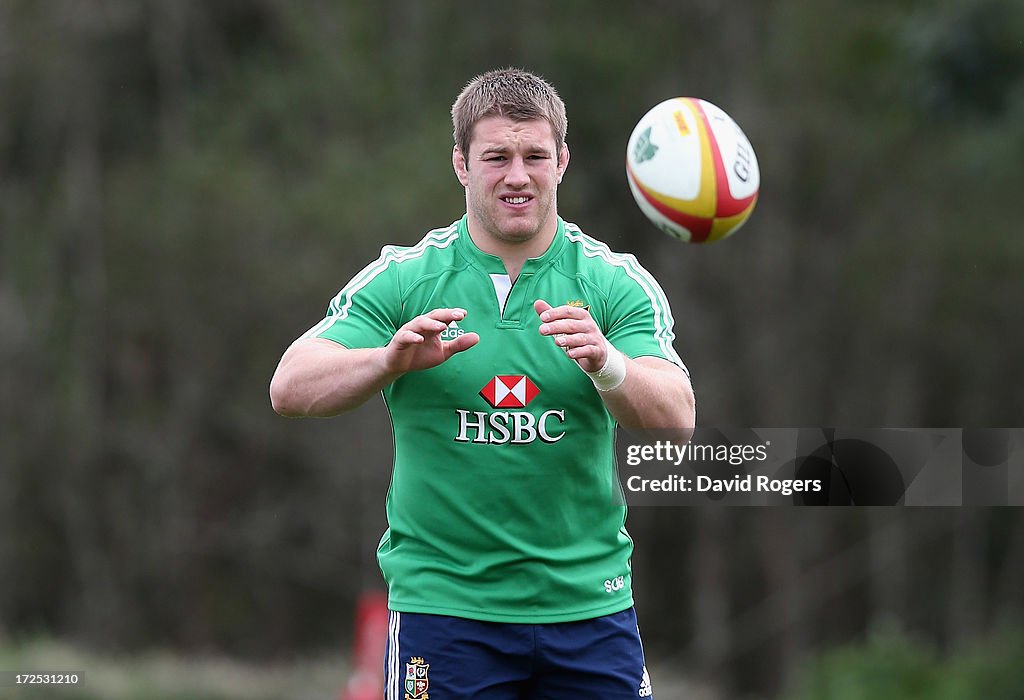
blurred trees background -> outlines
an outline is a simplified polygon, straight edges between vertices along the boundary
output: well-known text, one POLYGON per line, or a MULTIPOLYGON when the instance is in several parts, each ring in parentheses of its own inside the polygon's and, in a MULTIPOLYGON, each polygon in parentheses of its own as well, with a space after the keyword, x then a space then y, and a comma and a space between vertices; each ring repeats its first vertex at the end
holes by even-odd
MULTIPOLYGON (((7 0, 0 13, 0 639, 45 632, 103 649, 161 646, 268 656, 345 642, 357 592, 382 585, 372 554, 381 529, 391 450, 389 424, 380 402, 330 421, 289 421, 272 414, 265 389, 286 344, 319 319, 330 297, 386 243, 409 244, 460 215, 465 202, 450 167, 449 105, 468 78, 493 66, 520 65, 550 78, 567 102, 572 165, 560 193, 562 215, 618 249, 631 250, 660 279, 675 307, 679 351, 693 372, 703 426, 1017 426, 1024 408, 1021 201, 1024 107, 1024 6, 1011 0, 714 2, 454 3, 245 0, 7 0), (700 96, 724 107, 743 127, 758 152, 764 186, 754 216, 733 239, 706 248, 677 244, 645 222, 624 184, 623 149, 632 125, 650 106, 675 94, 700 96)), ((651 652, 735 691, 784 688, 811 654, 885 625, 951 650, 1019 623, 1024 592, 1024 521, 1018 511, 730 510, 634 509, 637 594, 651 652)))

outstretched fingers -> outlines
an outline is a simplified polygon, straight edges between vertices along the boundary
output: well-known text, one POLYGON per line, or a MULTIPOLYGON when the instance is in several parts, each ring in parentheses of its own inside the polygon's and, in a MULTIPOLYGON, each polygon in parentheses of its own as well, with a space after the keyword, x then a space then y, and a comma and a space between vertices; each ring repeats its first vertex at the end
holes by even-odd
POLYGON ((447 323, 432 318, 428 315, 421 315, 407 322, 399 331, 409 331, 427 337, 440 334, 447 328, 447 323))
POLYGON ((466 309, 457 308, 441 308, 435 309, 418 318, 427 318, 441 322, 446 326, 453 321, 460 321, 464 319, 467 313, 466 309))
POLYGON ((453 340, 444 342, 445 351, 448 357, 460 352, 462 352, 474 346, 479 342, 480 338, 477 333, 464 333, 453 340))
POLYGON ((468 312, 459 308, 439 308, 420 315, 412 319, 399 328, 385 349, 385 363, 391 372, 403 373, 409 371, 428 369, 436 366, 449 359, 452 355, 470 348, 479 342, 479 336, 474 333, 462 333, 452 340, 445 340, 442 335, 452 321, 462 320, 468 312))
POLYGON ((594 371, 600 368, 607 357, 606 341, 600 329, 587 309, 568 305, 556 307, 551 307, 545 300, 536 300, 534 307, 542 322, 539 328, 540 335, 552 336, 555 343, 567 352, 569 357, 580 362, 582 368, 587 371, 594 371))
POLYGON ((553 308, 551 305, 544 300, 540 299, 537 299, 534 304, 534 308, 536 313, 541 316, 547 311, 553 308))
POLYGON ((456 308, 435 309, 427 313, 414 318, 401 327, 395 335, 395 339, 406 344, 418 344, 443 333, 452 321, 462 320, 466 314, 465 310, 456 308))
POLYGON ((424 343, 424 336, 406 326, 397 331, 392 340, 392 344, 400 348, 405 348, 424 343))

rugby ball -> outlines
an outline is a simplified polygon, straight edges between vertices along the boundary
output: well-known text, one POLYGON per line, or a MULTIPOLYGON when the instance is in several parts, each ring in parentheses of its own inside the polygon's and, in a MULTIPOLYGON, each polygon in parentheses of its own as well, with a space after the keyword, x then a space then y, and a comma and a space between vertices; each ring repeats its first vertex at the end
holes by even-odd
POLYGON ((626 155, 627 179, 634 198, 642 211, 656 226, 668 234, 686 242, 700 243, 720 240, 734 233, 749 217, 757 201, 760 183, 760 173, 753 147, 736 122, 723 110, 705 100, 689 97, 677 97, 662 102, 652 108, 639 120, 628 141, 626 155))

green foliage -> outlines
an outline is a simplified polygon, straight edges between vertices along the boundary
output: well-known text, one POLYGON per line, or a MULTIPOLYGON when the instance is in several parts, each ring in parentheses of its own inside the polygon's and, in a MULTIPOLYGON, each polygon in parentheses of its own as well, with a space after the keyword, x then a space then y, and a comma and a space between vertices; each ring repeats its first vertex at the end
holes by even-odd
POLYGON ((873 637, 863 646, 845 648, 827 653, 815 661, 806 675, 802 691, 795 696, 801 700, 874 700, 881 697, 890 700, 962 700, 966 698, 984 698, 988 700, 1015 700, 1024 694, 1024 637, 1018 635, 991 641, 945 659, 926 645, 902 637, 892 636, 873 637))

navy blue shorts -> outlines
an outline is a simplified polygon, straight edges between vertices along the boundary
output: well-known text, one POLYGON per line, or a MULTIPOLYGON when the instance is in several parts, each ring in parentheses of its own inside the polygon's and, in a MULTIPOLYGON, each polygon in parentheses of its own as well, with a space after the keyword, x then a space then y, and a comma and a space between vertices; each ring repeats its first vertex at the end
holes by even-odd
POLYGON ((493 623, 431 614, 391 612, 385 658, 385 700, 553 700, 591 698, 606 700, 630 700, 653 697, 633 608, 621 612, 584 621, 542 624, 493 623))

